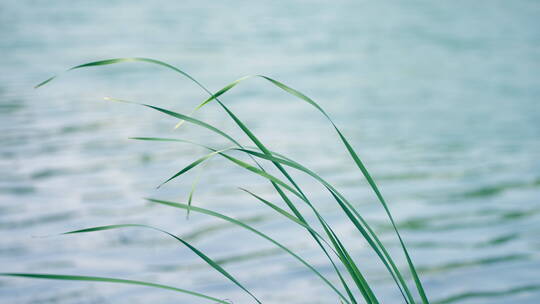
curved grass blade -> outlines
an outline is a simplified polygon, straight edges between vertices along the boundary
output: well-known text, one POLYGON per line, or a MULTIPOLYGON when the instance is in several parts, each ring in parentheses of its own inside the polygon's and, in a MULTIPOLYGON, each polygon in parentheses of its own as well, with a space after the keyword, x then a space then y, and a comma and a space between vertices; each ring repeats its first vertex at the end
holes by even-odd
MULTIPOLYGON (((376 253, 384 265, 391 275, 407 303, 414 303, 414 299, 409 290, 401 273, 393 261, 385 247, 368 224, 363 218, 338 190, 317 174, 298 163, 275 152, 271 151, 272 155, 279 155, 280 158, 268 155, 255 151, 237 148, 230 149, 240 151, 261 159, 270 160, 294 168, 311 176, 325 186, 341 207, 349 218, 361 233, 368 243, 376 253)), ((309 227, 298 219, 280 208, 256 195, 244 189, 242 189, 280 213, 285 216, 304 227, 309 227)), ((174 141, 192 143, 184 140, 167 138, 137 138, 143 140, 174 141)), ((201 145, 195 144, 215 152, 215 149, 201 145)))
MULTIPOLYGON (((98 61, 77 66, 70 69, 70 70, 87 67, 112 64, 133 61, 141 61, 160 65, 173 70, 181 74, 194 82, 211 96, 213 95, 208 89, 188 74, 173 66, 163 62, 154 59, 144 58, 116 58, 118 59, 113 59, 98 61)), ((315 235, 312 235, 317 243, 323 251, 330 261, 348 294, 351 295, 351 301, 355 302, 346 283, 343 279, 338 269, 324 247, 320 242, 315 235)), ((270 181, 273 186, 279 194, 295 214, 302 220, 304 219, 296 209, 285 193, 281 190, 279 186, 272 181, 270 181)), ((174 112, 143 104, 145 106, 155 109, 164 113, 179 118, 181 122, 190 120, 177 115, 175 116, 174 112)), ((275 163, 275 164, 282 172, 300 192, 303 196, 303 194, 299 188, 279 164, 275 163)), ((263 152, 268 153, 264 146, 253 136, 250 136, 258 146, 263 148, 263 152)), ((239 120, 235 118, 233 114, 220 102, 223 108, 226 109, 230 116, 234 118, 240 126, 239 120)), ((243 147, 233 139, 227 136, 226 136, 239 147, 243 147)), ((265 171, 257 161, 253 159, 255 163, 259 166, 262 171, 265 171)), ((52 77, 47 81, 40 85, 44 85, 56 77, 52 77)), ((249 135, 247 128, 243 128, 245 132, 249 135)), ((214 128, 214 131, 221 132, 214 128)), ((191 121, 196 123, 196 119, 191 121)), ((321 220, 319 214, 318 216, 319 220, 321 220)), ((215 98, 219 103, 219 99, 215 98)), ((311 205, 308 200, 308 205, 311 205)), ((202 125, 204 127, 208 126, 202 125)))
MULTIPOLYGON (((307 102, 318 109, 331 123, 339 135, 353 159, 362 172, 377 195, 387 214, 397 234, 405 254, 414 279, 420 294, 425 304, 429 303, 428 301, 411 259, 387 206, 372 178, 367 170, 348 142, 326 112, 314 101, 302 93, 285 85, 278 81, 262 75, 245 76, 229 84, 210 97, 194 109, 192 113, 201 108, 212 100, 216 100, 219 104, 264 154, 271 156, 272 154, 258 139, 217 97, 221 96, 241 82, 250 78, 257 77, 265 79, 285 91, 307 102)), ((273 162, 276 166, 293 185, 306 200, 308 200, 286 171, 278 163, 273 162)), ((414 304, 414 300, 410 296, 409 299, 414 304)), ((405 289, 407 289, 405 284, 405 289)))
POLYGON ((311 229, 311 227, 310 227, 293 215, 274 204, 268 201, 248 190, 243 188, 238 188, 241 190, 249 194, 274 210, 285 217, 299 225, 300 225, 307 229, 311 229))
MULTIPOLYGON (((331 229, 311 203, 299 192, 280 179, 264 171, 238 159, 219 151, 213 151, 202 158, 214 156, 218 154, 231 161, 239 166, 267 179, 287 190, 310 206, 317 217, 321 225, 326 225, 331 232, 331 229)), ((356 271, 350 273, 355 279, 359 288, 364 288, 369 285, 362 276, 358 277, 354 277, 360 272, 356 268, 356 271)), ((370 298, 369 303, 378 303, 375 297, 368 287, 365 292, 361 292, 366 298, 366 300, 370 298)), ((167 180, 169 181, 188 171, 185 168, 193 168, 192 163, 167 180)), ((353 264, 352 258, 348 263, 353 264)), ((355 268, 349 268, 351 271, 355 268)), ((198 163, 197 164, 201 162, 194 161, 198 163)), ((350 260, 350 257, 346 258, 350 260)), ((369 237, 365 234, 366 237, 369 237)))
POLYGON ((213 297, 192 291, 170 286, 166 285, 148 282, 141 281, 106 277, 88 276, 72 275, 50 274, 24 273, 0 273, 0 276, 20 277, 29 278, 40 279, 61 280, 78 281, 101 282, 114 283, 145 286, 169 290, 187 294, 198 297, 206 299, 218 303, 229 304, 229 302, 213 297))
MULTIPOLYGON (((368 243, 376 253, 387 269, 392 276, 404 297, 407 302, 414 303, 414 300, 401 273, 397 267, 384 246, 370 226, 343 195, 329 183, 317 174, 298 163, 290 159, 280 155, 280 157, 269 156, 260 152, 244 149, 232 149, 245 152, 258 158, 271 160, 293 168, 305 173, 311 176, 325 186, 344 211, 351 221, 361 233, 368 243), (405 298, 405 294, 408 296, 405 298)), ((272 152, 275 156, 280 154, 272 152)))
MULTIPOLYGON (((252 133, 241 122, 238 118, 221 103, 217 97, 230 89, 243 80, 251 77, 252 76, 247 76, 238 80, 227 88, 221 92, 218 92, 218 96, 213 95, 210 91, 194 78, 185 72, 171 65, 161 61, 148 58, 136 57, 134 58, 122 58, 110 59, 92 62, 76 66, 69 69, 67 71, 75 70, 80 68, 107 65, 125 62, 129 62, 138 61, 156 64, 170 69, 181 74, 191 80, 213 97, 212 100, 217 100, 220 104, 237 123, 243 130, 255 143, 258 147, 262 149, 264 153, 268 153, 268 151, 252 133)), ((182 121, 189 121, 209 129, 224 136, 240 147, 243 147, 232 138, 220 131, 220 130, 198 120, 191 118, 191 117, 146 104, 141 104, 128 101, 109 98, 105 99, 137 104, 152 108, 174 117, 178 118, 182 121)), ((276 162, 276 165, 289 180, 294 184, 294 182, 283 169, 276 162)), ((40 84, 43 85, 53 80, 56 76, 54 76, 40 84)), ((276 185, 274 186, 283 198, 283 195, 276 185)), ((295 184, 295 188, 299 189, 295 184)))
MULTIPOLYGON (((270 180, 274 184, 278 185, 286 189, 305 202, 311 207, 321 224, 328 226, 324 220, 311 203, 299 192, 298 192, 281 180, 276 177, 269 174, 263 170, 259 169, 217 150, 208 147, 212 152, 202 158, 214 156, 218 154, 226 158, 236 164, 265 178, 270 180)), ((343 279, 339 271, 323 246, 318 239, 319 235, 311 229, 307 229, 313 236, 321 248, 330 260, 348 294, 350 294, 350 290, 343 279)), ((138 137, 139 140, 166 141, 173 141, 186 142, 190 143, 190 141, 161 138, 150 138, 138 137)), ((193 168, 192 164, 181 170, 171 178, 168 179, 168 181, 179 176, 187 171, 186 168, 193 168)), ((304 227, 310 227, 303 218, 300 221, 304 227)), ((367 292, 362 292, 368 302, 371 303, 370 299, 367 292)), ((287 198, 287 202, 290 203, 295 210, 294 206, 287 198)), ((359 287, 367 285, 367 281, 365 284, 360 284, 359 287)), ((196 165, 197 165, 201 162, 195 161, 196 165)), ((360 280, 365 280, 362 276, 360 280)), ((354 297, 350 299, 354 302, 354 297)), ((244 149, 235 149, 241 151, 244 149)), ((354 263, 353 261, 349 261, 349 263, 354 263)), ((277 187, 276 190, 281 191, 277 187)), ((332 230, 329 226, 328 230, 332 230)), ((325 242, 324 238, 320 238, 325 242)), ((372 294, 371 298, 375 298, 372 294)), ((345 258, 339 257, 343 260, 345 258)), ((352 272, 351 275, 355 275, 352 272)), ((360 282, 357 279, 356 282, 360 282)), ((204 147, 203 145, 198 145, 204 147)))
MULTIPOLYGON (((328 118, 346 145, 357 166, 361 169, 363 166, 358 157, 353 156, 357 154, 353 150, 349 149, 350 146, 339 130, 327 114, 323 111, 321 107, 308 97, 297 91, 277 81, 265 76, 260 75, 248 76, 238 80, 231 86, 219 91, 220 96, 240 82, 252 77, 261 77, 269 81, 289 93, 306 101, 314 106, 328 118)), ((213 96, 210 91, 188 74, 171 65, 157 60, 145 58, 121 58, 119 59, 105 60, 82 65, 72 68, 72 69, 91 66, 110 64, 128 61, 143 61, 164 66, 178 72, 193 81, 204 90, 211 95, 211 100, 215 99, 240 126, 239 120, 217 99, 217 96, 213 96)), ((428 302, 426 297, 413 265, 399 233, 393 222, 393 219, 391 219, 394 229, 398 235, 401 244, 407 257, 407 260, 412 273, 424 303, 428 302)), ((268 153, 267 149, 255 139, 250 136, 250 137, 262 151, 266 154, 268 153)), ((275 164, 286 177, 294 184, 286 172, 275 163, 275 164)), ((386 207, 385 210, 389 213, 384 200, 380 202, 386 207)), ((54 78, 54 77, 42 83, 43 84, 47 83, 54 78)), ((276 190, 281 193, 278 186, 276 190)), ((374 183, 370 182, 373 189, 374 183)), ((295 184, 294 186, 299 190, 299 189, 295 184)), ((245 133, 249 136, 245 129, 245 133)))
POLYGON ((217 150, 212 149, 213 151, 209 153, 189 164, 185 167, 166 180, 160 185, 162 185, 178 177, 199 165, 204 161, 216 155, 220 155, 241 167, 265 178, 273 182, 286 189, 293 194, 299 198, 303 200, 303 196, 297 191, 280 179, 258 168, 236 158, 231 156, 224 153, 227 150, 231 150, 235 148, 228 148, 230 149, 221 150, 215 151, 217 150))
MULTIPOLYGON (((194 194, 197 186, 200 180, 202 174, 208 163, 208 161, 206 161, 206 162, 202 164, 202 168, 199 171, 192 184, 192 186, 190 192, 188 196, 188 206, 191 206, 192 204, 194 194)), ((190 212, 190 208, 188 208, 186 212, 186 218, 189 218, 190 212)))
POLYGON ((238 188, 241 190, 249 194, 266 205, 295 223, 301 226, 307 230, 312 233, 325 243, 337 256, 338 254, 334 249, 323 236, 322 236, 315 230, 304 221, 300 220, 293 215, 274 204, 257 195, 250 191, 243 188, 238 188))
MULTIPOLYGON (((109 59, 91 62, 75 66, 66 70, 66 72, 82 68, 99 66, 108 65, 127 62, 144 62, 159 65, 165 67, 183 75, 195 83, 200 87, 205 88, 199 82, 188 74, 181 70, 167 63, 155 59, 140 57, 134 57, 130 58, 119 58, 109 59)), ((36 89, 50 82, 60 75, 55 75, 51 77, 35 86, 36 89)))
MULTIPOLYGON (((316 232, 312 230, 308 230, 325 255, 326 255, 339 278, 343 286, 347 293, 350 297, 351 302, 356 303, 356 301, 339 270, 323 245, 319 239, 320 237, 316 232)), ((303 227, 308 227, 307 223, 300 213, 286 195, 274 181, 271 181, 271 183, 282 198, 290 208, 293 211, 300 221, 304 223, 303 227)), ((159 141, 180 142, 193 144, 207 149, 214 152, 214 151, 218 151, 207 146, 192 142, 180 139, 163 138, 147 137, 136 137, 132 138, 138 140, 159 141)), ((262 171, 264 172, 264 170, 260 164, 250 155, 250 156, 262 171)), ((307 201, 316 214, 318 214, 314 207, 307 201)), ((321 240, 328 244, 328 242, 322 237, 321 240)), ((322 220, 319 215, 317 219, 322 220)), ((238 143, 237 145, 242 148, 238 143)))
MULTIPOLYGON (((203 208, 180 203, 167 201, 148 198, 147 200, 151 202, 169 206, 171 207, 183 209, 190 209, 194 212, 196 212, 216 217, 231 223, 237 225, 254 233, 269 241, 292 256, 299 261, 313 272, 330 287, 333 291, 337 293, 339 297, 347 303, 350 303, 348 299, 326 278, 310 264, 293 252, 288 248, 272 238, 249 225, 241 221, 211 210, 203 208)), ((302 225, 304 224, 298 223, 302 225)))
MULTIPOLYGON (((167 63, 155 59, 139 57, 135 57, 131 58, 119 58, 97 61, 83 64, 70 68, 65 72, 81 68, 99 66, 127 62, 134 62, 136 61, 150 63, 162 66, 172 70, 186 77, 195 83, 212 97, 212 100, 217 100, 220 104, 237 123, 251 139, 255 142, 258 147, 262 149, 264 153, 268 153, 268 150, 260 142, 236 117, 233 113, 226 108, 226 106, 219 101, 218 96, 214 96, 208 89, 189 74, 167 63)), ((193 118, 170 111, 149 105, 136 103, 122 100, 116 100, 124 102, 137 104, 152 108, 174 117, 179 118, 181 122, 186 121, 192 122, 218 133, 226 137, 241 148, 243 147, 232 138, 219 130, 193 118)), ((280 190, 278 186, 271 182, 278 192, 296 214, 297 212, 289 202, 285 194, 280 190)), ((242 81, 253 76, 246 76, 236 81, 232 85, 221 92, 217 92, 221 95, 242 81)), ((294 183, 293 181, 279 164, 275 163, 279 170, 294 184, 295 188, 299 189, 294 183)), ((35 87, 39 87, 48 83, 58 76, 53 76, 35 87)), ((111 98, 105 98, 109 100, 115 100, 111 98)), ((298 217, 302 220, 301 216, 298 217)), ((257 163, 259 167, 261 166, 257 163)))
POLYGON ((234 148, 230 148, 219 150, 214 149, 200 144, 194 143, 190 141, 179 139, 167 138, 145 137, 131 137, 131 139, 149 141, 160 141, 181 142, 194 144, 203 147, 213 151, 196 160, 189 164, 185 167, 166 180, 160 185, 162 185, 178 177, 199 165, 206 160, 216 155, 220 155, 231 161, 239 166, 257 174, 275 183, 288 190, 296 196, 300 198, 303 198, 301 194, 294 189, 292 187, 276 177, 267 173, 267 172, 253 166, 247 163, 226 154, 224 152, 231 150, 243 151, 246 149, 234 148))
MULTIPOLYGON (((175 174, 160 184, 157 188, 159 188, 170 181, 176 178, 194 168, 200 164, 206 161, 212 157, 216 155, 232 149, 233 148, 222 149, 224 150, 214 151, 204 156, 191 163, 175 174)), ((190 194, 190 199, 191 197, 191 192, 190 194)))
POLYGON ((239 142, 238 142, 232 137, 226 133, 215 127, 209 124, 195 118, 176 112, 165 109, 155 106, 147 104, 141 103, 120 99, 113 98, 109 97, 106 97, 105 100, 112 101, 120 102, 138 105, 142 106, 158 111, 167 115, 173 117, 189 122, 204 128, 222 136, 231 142, 240 147, 242 147, 239 142))
POLYGON ((119 224, 117 225, 112 225, 100 226, 76 230, 63 233, 64 234, 72 234, 92 232, 108 230, 130 227, 138 227, 150 229, 158 231, 168 235, 173 238, 180 242, 187 247, 202 259, 213 268, 219 272, 224 276, 251 296, 257 303, 261 304, 257 297, 256 297, 223 268, 218 264, 206 255, 196 248, 187 242, 173 234, 164 230, 152 226, 140 224, 119 224))
POLYGON ((204 101, 194 109, 199 109, 213 100, 216 100, 219 104, 223 106, 221 102, 216 99, 240 83, 251 78, 258 77, 266 80, 279 88, 296 97, 308 103, 313 106, 326 117, 336 131, 341 140, 355 163, 368 182, 384 209, 399 240, 418 291, 424 304, 428 304, 429 302, 422 284, 420 280, 413 262, 395 223, 388 206, 378 187, 356 152, 330 117, 315 101, 302 93, 282 83, 269 77, 262 75, 249 75, 241 78, 227 85, 216 93, 204 101))
POLYGON ((359 289, 362 295, 366 301, 366 303, 378 303, 378 301, 369 287, 369 285, 356 266, 353 261, 348 254, 337 238, 337 237, 326 223, 323 226, 323 228, 329 237, 335 248, 342 263, 350 274, 353 280, 359 289))

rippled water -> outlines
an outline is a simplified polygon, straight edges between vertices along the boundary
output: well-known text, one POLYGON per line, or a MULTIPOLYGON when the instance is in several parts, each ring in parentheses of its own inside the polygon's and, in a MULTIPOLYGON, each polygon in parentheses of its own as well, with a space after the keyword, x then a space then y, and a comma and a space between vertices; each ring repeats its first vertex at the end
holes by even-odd
MULTIPOLYGON (((149 56, 180 66, 214 90, 243 75, 261 73, 280 79, 319 101, 355 145, 388 199, 432 300, 447 303, 537 303, 540 293, 540 105, 540 34, 538 1, 405 1, 389 3, 358 1, 245 1, 202 3, 195 1, 170 2, 96 1, 5 1, 0 4, 0 131, 0 271, 103 275, 157 281, 200 291, 239 303, 250 303, 249 298, 179 245, 165 236, 138 229, 59 237, 55 233, 88 226, 121 223, 148 223, 182 235, 216 259, 266 303, 338 303, 336 297, 309 271, 262 240, 215 219, 193 214, 188 221, 182 211, 146 204, 143 196, 185 201, 197 171, 157 191, 154 186, 205 151, 183 144, 128 141, 129 136, 178 136, 224 148, 223 140, 191 125, 174 131, 175 121, 137 106, 100 101, 106 96, 142 101, 187 113, 206 96, 199 88, 171 72, 145 64, 128 64, 72 72, 38 91, 31 86, 53 74, 78 63, 112 57, 149 56)), ((236 88, 222 99, 272 148, 301 161, 331 181, 352 199, 398 257, 401 252, 379 205, 352 164, 327 122, 315 110, 261 81, 252 80, 236 88)), ((304 233, 236 189, 240 185, 278 202, 267 183, 215 158, 203 173, 194 203, 246 220, 287 244, 331 277, 332 269, 304 233)), ((0 303, 199 303, 197 299, 160 290, 112 285, 0 278, 0 303)), ((349 244, 384 303, 400 303, 399 295, 375 258, 323 190, 308 178, 298 175, 303 187, 349 244)), ((241 137, 240 133, 216 106, 209 106, 197 116, 241 137)))

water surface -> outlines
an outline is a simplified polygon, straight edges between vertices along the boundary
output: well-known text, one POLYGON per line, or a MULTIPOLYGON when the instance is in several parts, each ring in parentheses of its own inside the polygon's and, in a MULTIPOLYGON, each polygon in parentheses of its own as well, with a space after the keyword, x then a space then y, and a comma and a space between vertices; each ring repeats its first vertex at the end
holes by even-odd
MULTIPOLYGON (((0 271, 99 275, 156 281, 203 292, 238 303, 251 303, 247 296, 173 240, 157 233, 138 229, 59 237, 56 233, 89 226, 123 223, 149 223, 183 236, 217 260, 266 303, 338 303, 338 299, 315 276, 290 257, 254 236, 210 217, 194 214, 188 219, 183 211, 147 204, 143 196, 185 201, 197 171, 156 191, 155 186, 206 151, 186 144, 132 142, 128 136, 182 137, 221 148, 228 145, 220 138, 191 125, 173 131, 176 121, 138 106, 101 101, 104 96, 147 102, 188 114, 207 95, 183 77, 155 66, 134 63, 70 72, 42 89, 33 91, 32 86, 55 73, 82 62, 118 57, 139 56, 158 58, 183 68, 214 91, 242 75, 258 73, 272 76, 312 96, 328 111, 356 147, 387 198, 433 302, 446 303, 536 303, 540 295, 540 158, 540 28, 538 21, 540 6, 536 1, 409 1, 378 3, 363 1, 240 1, 206 4, 197 1, 165 2, 113 1, 99 4, 94 1, 4 1, 0 6, 0 156, 0 271)), ((222 98, 268 146, 298 160, 335 184, 355 203, 405 268, 397 242, 380 206, 325 120, 314 109, 260 80, 249 80, 222 98)), ((283 242, 333 278, 330 266, 304 232, 236 189, 242 186, 279 203, 268 183, 216 158, 203 172, 194 203, 245 220, 283 242)), ((200 303, 198 299, 161 290, 113 285, 0 278, 0 303, 200 303)), ((382 267, 321 187, 305 176, 296 175, 310 197, 325 213, 357 257, 383 303, 401 303, 400 297, 382 267)), ((196 115, 250 143, 216 105, 210 105, 196 115)))

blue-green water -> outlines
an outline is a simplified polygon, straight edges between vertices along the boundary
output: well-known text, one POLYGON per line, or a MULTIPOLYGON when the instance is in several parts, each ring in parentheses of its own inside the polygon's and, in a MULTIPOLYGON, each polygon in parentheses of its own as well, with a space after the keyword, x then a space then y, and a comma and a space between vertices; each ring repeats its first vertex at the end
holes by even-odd
MULTIPOLYGON (((0 4, 0 268, 1 272, 36 272, 112 276, 162 282, 242 303, 251 302, 247 296, 176 243, 159 234, 138 229, 59 237, 50 235, 87 226, 122 223, 147 223, 178 233, 215 258, 266 303, 338 303, 338 299, 319 280, 297 262, 256 237, 214 219, 194 214, 186 221, 184 212, 144 203, 142 196, 185 201, 197 171, 157 191, 154 186, 205 151, 186 145, 128 141, 129 136, 175 136, 222 147, 226 144, 219 138, 191 125, 173 131, 176 121, 137 106, 102 101, 104 95, 151 103, 186 113, 207 96, 201 90, 178 75, 150 65, 134 63, 72 72, 36 92, 31 86, 55 73, 82 62, 114 57, 143 56, 164 60, 187 70, 214 91, 244 74, 260 73, 273 76, 313 97, 329 112, 360 153, 386 196, 420 272, 430 300, 451 303, 537 303, 540 296, 540 79, 540 4, 536 1, 406 1, 383 3, 360 1, 242 1, 202 3, 198 1, 107 1, 5 1, 0 4)), ((259 80, 249 80, 223 98, 268 146, 304 163, 328 179, 352 199, 405 267, 398 245, 382 210, 324 119, 314 109, 259 80)), ((240 185, 278 202, 267 183, 216 158, 204 170, 194 203, 244 219, 291 247, 330 277, 333 271, 306 234, 235 188, 240 185)), ((160 290, 112 285, 1 278, 0 303, 200 303, 198 299, 160 290)), ((357 257, 383 303, 400 303, 399 293, 353 227, 349 226, 326 193, 308 178, 297 175, 309 195, 321 207, 357 257)), ((240 136, 240 133, 215 104, 198 113, 198 117, 240 136)))

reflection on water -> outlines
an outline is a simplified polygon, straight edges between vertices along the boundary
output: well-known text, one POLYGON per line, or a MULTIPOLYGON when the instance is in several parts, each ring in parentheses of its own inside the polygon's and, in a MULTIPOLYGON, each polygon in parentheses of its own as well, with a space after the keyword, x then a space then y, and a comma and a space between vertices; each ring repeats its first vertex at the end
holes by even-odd
MULTIPOLYGON (((215 90, 244 74, 263 73, 284 81, 319 101, 354 143, 386 195, 423 278, 430 298, 436 303, 536 303, 540 295, 540 207, 540 107, 540 29, 537 18, 540 8, 536 1, 480 1, 375 3, 358 1, 290 1, 215 3, 204 5, 196 1, 137 3, 115 0, 103 7, 87 1, 43 3, 32 1, 10 1, 0 4, 0 65, 0 266, 3 271, 100 275, 157 281, 230 299, 235 303, 248 303, 250 299, 171 238, 137 228, 74 236, 54 236, 61 232, 87 226, 122 223, 143 223, 155 225, 185 237, 220 263, 266 303, 338 303, 334 295, 304 267, 263 240, 220 220, 169 208, 146 203, 143 196, 186 201, 197 171, 156 191, 155 186, 204 152, 186 144, 137 142, 126 139, 133 136, 181 137, 217 147, 226 146, 222 139, 190 125, 174 130, 175 121, 137 106, 101 101, 104 95, 146 102, 187 113, 206 96, 195 85, 166 70, 145 64, 126 64, 71 72, 46 87, 33 91, 32 86, 54 73, 81 62, 120 56, 150 56, 178 65, 215 90)), ((223 98, 269 147, 302 162, 331 181, 356 203, 394 253, 399 256, 399 246, 382 211, 323 118, 311 108, 263 82, 254 79, 235 88, 223 98)), ((328 276, 333 269, 302 231, 236 188, 243 186, 276 203, 280 201, 265 182, 215 158, 202 173, 194 203, 241 219, 289 246, 328 276)), ((196 303, 191 297, 146 288, 38 280, 0 279, 0 303, 196 303)), ((383 303, 399 303, 399 295, 371 252, 322 189, 301 174, 298 179, 361 262, 383 303)), ((249 143, 217 107, 207 106, 198 116, 249 143)))

